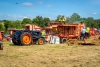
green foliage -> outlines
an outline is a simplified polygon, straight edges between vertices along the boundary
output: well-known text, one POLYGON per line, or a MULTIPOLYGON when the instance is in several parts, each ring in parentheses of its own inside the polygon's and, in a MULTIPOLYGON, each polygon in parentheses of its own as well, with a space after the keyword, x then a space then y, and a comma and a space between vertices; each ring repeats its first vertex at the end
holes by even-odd
POLYGON ((4 24, 0 23, 0 31, 4 31, 5 29, 4 24))
POLYGON ((32 22, 32 23, 37 25, 41 27, 45 27, 49 24, 47 23, 51 21, 50 20, 49 18, 44 18, 41 16, 35 16, 37 17, 33 19, 32 22))
POLYGON ((20 29, 22 28, 21 23, 21 22, 16 21, 12 21, 11 23, 10 21, 9 27, 20 29))
POLYGON ((3 20, 5 28, 5 30, 7 30, 11 21, 7 20, 3 20))
POLYGON ((27 24, 30 23, 28 24, 32 23, 31 19, 27 18, 24 18, 22 22, 22 24, 27 24))
POLYGON ((83 20, 84 20, 87 27, 95 27, 97 28, 96 22, 95 21, 92 17, 87 17, 89 18, 83 18, 83 20), (95 25, 96 25, 96 26, 95 26, 95 25))
POLYGON ((44 20, 44 27, 48 26, 48 24, 50 21, 50 19, 48 18, 44 18, 43 22, 44 20))
POLYGON ((43 17, 42 16, 38 16, 36 17, 38 22, 37 23, 40 27, 44 27, 43 17))
POLYGON ((58 22, 60 17, 62 16, 60 15, 58 15, 56 20, 54 21, 58 22))
POLYGON ((32 23, 38 25, 38 21, 39 22, 37 18, 34 18, 32 21, 32 23))
POLYGON ((80 15, 76 14, 78 13, 73 13, 70 19, 70 22, 74 22, 76 20, 80 20, 80 15))

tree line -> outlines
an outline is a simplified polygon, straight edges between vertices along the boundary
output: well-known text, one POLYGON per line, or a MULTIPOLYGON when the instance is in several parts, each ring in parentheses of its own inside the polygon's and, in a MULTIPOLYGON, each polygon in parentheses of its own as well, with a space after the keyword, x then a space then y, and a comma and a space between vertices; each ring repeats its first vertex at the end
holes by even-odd
MULTIPOLYGON (((13 28, 20 29, 24 28, 25 24, 35 24, 39 26, 45 28, 43 27, 47 27, 49 22, 58 22, 58 21, 61 16, 62 15, 58 15, 56 19, 52 20, 50 18, 44 17, 44 18, 41 16, 36 16, 36 17, 32 19, 28 18, 24 18, 22 21, 18 20, 13 21, 9 20, 0 20, 0 31, 5 31, 5 33, 8 33, 7 29, 9 28, 13 28)), ((66 17, 67 21, 66 19, 66 23, 72 23, 76 21, 77 20, 84 20, 84 23, 87 25, 85 26, 91 27, 100 28, 100 19, 95 19, 92 17, 85 18, 81 18, 81 16, 79 14, 75 13, 73 13, 70 17, 66 17)))

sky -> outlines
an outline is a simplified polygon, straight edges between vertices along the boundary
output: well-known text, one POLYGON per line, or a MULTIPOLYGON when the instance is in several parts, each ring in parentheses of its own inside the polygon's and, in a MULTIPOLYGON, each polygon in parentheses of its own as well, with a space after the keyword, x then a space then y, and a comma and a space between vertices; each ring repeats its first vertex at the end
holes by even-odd
POLYGON ((52 21, 52 19, 56 19, 58 15, 64 15, 65 17, 69 17, 74 13, 75 13, 79 14, 82 18, 85 17, 85 18, 89 17, 93 17, 95 19, 100 19, 100 0, 0 0, 0 20, 22 20, 24 18, 28 18, 32 19, 39 15, 40 16, 47 17, 51 19, 52 21))

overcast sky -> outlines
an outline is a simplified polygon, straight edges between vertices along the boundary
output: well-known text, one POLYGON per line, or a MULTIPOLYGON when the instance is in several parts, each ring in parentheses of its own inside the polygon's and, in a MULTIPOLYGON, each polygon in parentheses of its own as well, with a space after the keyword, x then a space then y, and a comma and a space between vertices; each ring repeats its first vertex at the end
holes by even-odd
POLYGON ((39 16, 48 17, 51 19, 55 19, 58 15, 63 15, 67 17, 70 17, 73 13, 77 13, 82 17, 93 17, 95 19, 100 19, 100 0, 0 0, 0 20, 5 20, 3 19, 12 20, 22 20, 24 18, 29 17, 27 18, 33 19, 35 17, 39 15, 39 16))

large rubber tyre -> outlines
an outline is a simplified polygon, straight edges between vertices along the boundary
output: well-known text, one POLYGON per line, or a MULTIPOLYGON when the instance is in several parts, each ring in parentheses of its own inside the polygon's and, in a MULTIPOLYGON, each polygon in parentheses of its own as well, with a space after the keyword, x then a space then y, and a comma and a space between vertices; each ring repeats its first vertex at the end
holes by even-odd
POLYGON ((62 44, 66 42, 68 40, 66 38, 62 38, 61 42, 62 44))
POLYGON ((23 32, 20 38, 20 41, 21 45, 27 46, 31 44, 32 42, 32 35, 28 32, 23 32))
POLYGON ((18 41, 14 38, 16 36, 12 35, 12 41, 14 45, 20 45, 20 42, 18 41))
POLYGON ((4 44, 0 43, 0 50, 3 50, 3 45, 4 44))
POLYGON ((39 38, 37 43, 39 44, 37 45, 43 45, 45 42, 44 38, 39 38))

